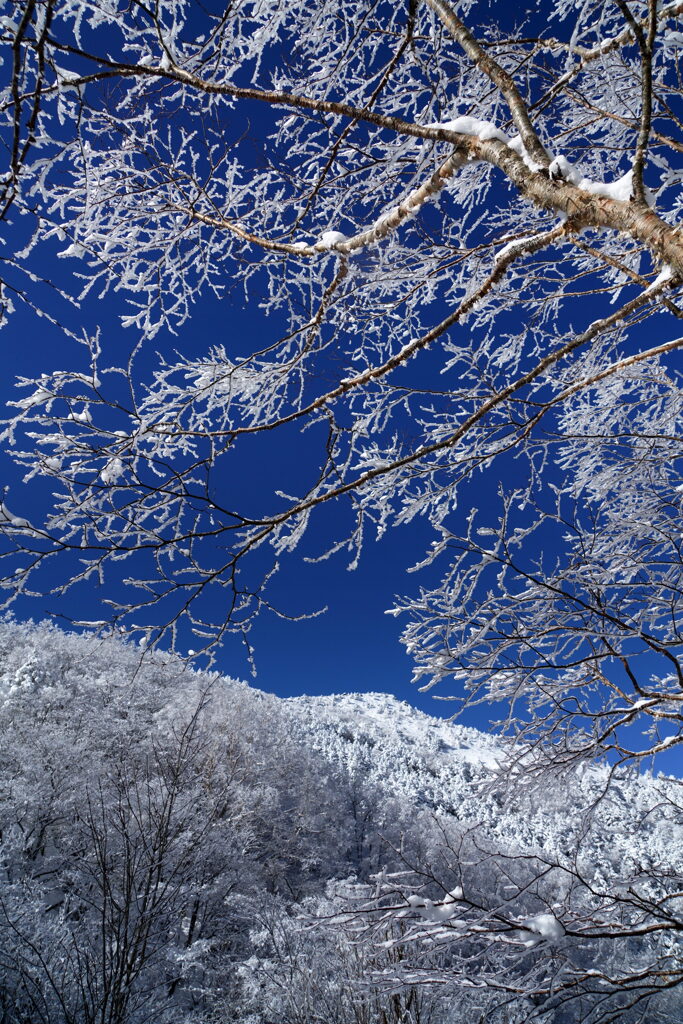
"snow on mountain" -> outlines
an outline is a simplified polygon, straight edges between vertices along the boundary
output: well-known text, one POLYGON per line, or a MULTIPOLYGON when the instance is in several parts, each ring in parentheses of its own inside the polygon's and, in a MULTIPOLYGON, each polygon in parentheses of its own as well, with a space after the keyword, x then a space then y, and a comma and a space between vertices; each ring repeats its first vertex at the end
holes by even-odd
POLYGON ((623 850, 624 858, 634 856, 641 840, 651 846, 658 829, 644 837, 637 824, 647 808, 654 807, 649 820, 658 820, 662 837, 671 835, 671 824, 660 810, 665 803, 680 800, 680 780, 628 772, 620 776, 607 766, 591 765, 576 770, 564 779, 529 779, 525 785, 520 781, 511 793, 495 774, 504 758, 504 749, 498 737, 429 715, 386 693, 352 693, 339 695, 293 697, 281 702, 281 710, 289 716, 291 736, 335 767, 347 773, 360 773, 367 782, 424 810, 485 827, 490 836, 513 843, 521 850, 540 848, 553 851, 581 828, 581 814, 598 803, 597 818, 602 819, 613 850, 623 850))
POLYGON ((290 698, 285 701, 286 706, 296 706, 302 718, 343 733, 343 738, 372 747, 389 743, 409 749, 429 759, 448 759, 453 756, 473 764, 495 768, 498 762, 498 745, 495 738, 480 731, 431 716, 389 694, 377 692, 366 692, 313 697, 306 696, 290 698))
MULTIPOLYGON (((523 771, 507 782, 496 773, 506 751, 498 738, 423 713, 385 693, 362 693, 281 699, 237 681, 190 670, 180 662, 109 639, 67 634, 48 626, 0 621, 0 926, 0 1018, 11 1024, 64 1024, 102 1018, 121 1024, 203 1024, 218 1019, 241 1024, 311 1024, 324 1004, 326 1024, 414 1024, 411 1007, 435 1024, 481 1019, 519 1023, 530 1019, 528 999, 496 995, 510 970, 544 1006, 542 1024, 595 1020, 589 1007, 617 1005, 628 982, 657 967, 657 977, 672 978, 680 952, 671 928, 678 919, 683 869, 682 785, 676 780, 593 766, 552 777, 523 771), (112 990, 127 1008, 124 1017, 106 1016, 98 1001, 112 990), (393 910, 366 920, 350 908, 386 899, 393 910), (142 941, 154 953, 149 962, 134 952, 142 941), (470 986, 472 956, 478 964, 477 987, 470 986), (38 1013, 32 992, 48 992, 38 1013), (124 954, 132 959, 124 973, 115 965, 124 954)), ((680 998, 647 990, 647 1022, 683 1020, 680 998)), ((624 1011, 615 1021, 643 1020, 624 1011)))
POLYGON ((450 810, 460 816, 454 800, 464 787, 474 790, 489 782, 500 757, 500 748, 495 738, 478 731, 430 716, 386 693, 351 693, 327 696, 289 698, 283 702, 283 709, 292 719, 292 734, 331 763, 347 771, 362 771, 368 781, 395 794, 399 792, 412 802, 434 809, 450 810))

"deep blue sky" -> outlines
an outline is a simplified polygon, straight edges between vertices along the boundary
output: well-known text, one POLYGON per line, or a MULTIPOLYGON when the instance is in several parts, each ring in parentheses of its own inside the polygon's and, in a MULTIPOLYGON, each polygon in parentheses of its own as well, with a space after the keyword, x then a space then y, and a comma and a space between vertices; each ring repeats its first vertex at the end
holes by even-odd
MULTIPOLYGON (((357 570, 347 572, 348 554, 310 566, 295 555, 274 582, 269 595, 288 614, 299 615, 328 606, 327 614, 295 623, 266 614, 258 620, 250 636, 256 651, 257 686, 284 695, 362 690, 388 691, 436 714, 449 714, 450 706, 421 693, 410 682, 412 665, 399 642, 402 620, 385 614, 395 595, 413 591, 430 579, 405 573, 421 557, 434 534, 421 522, 388 532, 380 542, 369 539, 357 570)), ((193 319, 175 342, 160 335, 157 342, 148 343, 139 367, 142 372, 154 365, 157 348, 168 352, 174 345, 185 354, 203 354, 210 345, 224 344, 229 353, 246 333, 251 349, 277 333, 277 326, 266 320, 260 311, 241 308, 238 287, 235 300, 207 298, 195 309, 193 319)), ((0 389, 0 403, 13 396, 12 380, 18 375, 32 376, 55 368, 85 367, 82 348, 31 312, 20 309, 4 331, 5 372, 0 389)), ((88 330, 101 328, 103 345, 121 366, 137 338, 119 327, 119 317, 125 310, 122 296, 110 296, 88 302, 80 319, 43 293, 45 306, 76 329, 81 319, 88 330)), ((107 617, 94 603, 103 593, 90 588, 69 595, 22 601, 14 607, 18 617, 57 615, 70 619, 107 617)), ((2 452, 3 482, 10 485, 8 504, 15 513, 39 521, 40 485, 25 486, 2 452)), ((285 490, 288 481, 302 474, 301 440, 293 445, 291 433, 267 436, 285 490)), ((317 554, 349 518, 345 510, 327 507, 314 521, 305 548, 307 554, 317 554)), ((71 275, 78 273, 78 260, 58 260, 36 252, 30 259, 42 258, 38 271, 73 295, 81 286, 71 275)), ((235 637, 220 653, 217 666, 226 673, 245 678, 250 670, 241 644, 235 637)), ((235 483, 242 492, 259 489, 261 463, 242 460, 235 483)), ((254 138, 272 125, 272 111, 259 103, 245 106, 254 138)), ((496 2, 482 4, 482 16, 486 21, 493 10, 499 23, 514 24, 521 10, 496 2)), ((472 500, 484 508, 488 492, 475 482, 472 500)), ((473 712, 467 719, 470 724, 487 725, 488 712, 473 712)), ((437 323, 444 311, 433 308, 433 323, 437 323)), ((54 584, 60 581, 60 566, 56 559, 54 584)), ((485 488, 496 486, 489 476, 485 488)), ((445 687, 434 692, 446 697, 445 687)), ((420 371, 413 361, 410 372, 420 371)), ((65 246, 55 243, 54 253, 65 246)))
MULTIPOLYGON (((257 675, 255 685, 283 696, 369 690, 387 691, 435 714, 449 714, 450 706, 418 692, 410 682, 412 664, 399 643, 402 621, 384 613, 395 597, 416 588, 420 579, 405 572, 420 557, 434 535, 423 522, 389 531, 380 542, 370 538, 357 569, 348 572, 348 553, 310 565, 295 554, 269 590, 272 602, 294 617, 328 607, 328 613, 294 623, 265 612, 249 635, 255 648, 257 675)), ((83 348, 45 320, 20 307, 3 332, 5 370, 0 387, 2 404, 25 393, 14 388, 14 378, 65 367, 85 369, 83 348)), ((210 344, 224 344, 229 352, 243 332, 271 334, 275 326, 258 312, 242 309, 230 299, 209 298, 195 309, 194 318, 177 339, 159 338, 149 343, 139 369, 149 369, 156 362, 156 351, 174 346, 185 353, 202 354, 210 344)), ((13 610, 19 618, 54 616, 68 627, 68 619, 105 617, 106 613, 96 609, 94 602, 103 596, 101 588, 88 587, 72 593, 20 601, 13 610)), ((99 325, 106 349, 117 351, 122 364, 136 337, 119 326, 122 299, 110 296, 86 305, 82 319, 89 329, 99 325)), ((2 457, 3 484, 9 487, 7 502, 13 512, 39 522, 41 496, 47 497, 51 487, 36 481, 25 484, 3 450, 2 457)), ((282 482, 301 473, 302 447, 290 434, 267 437, 282 482)), ((338 525, 349 520, 346 512, 328 508, 314 522, 305 547, 307 555, 320 553, 338 525)), ((249 670, 242 643, 236 638, 228 641, 218 657, 217 667, 227 674, 247 679, 249 670)), ((238 488, 243 502, 251 489, 258 492, 262 466, 242 458, 238 477, 229 484, 238 488)), ((69 282, 79 263, 44 257, 40 270, 69 289, 79 285, 69 282)), ((49 301, 72 324, 81 319, 68 313, 63 303, 49 301)), ((468 723, 486 726, 489 715, 472 713, 468 723)), ((60 565, 55 561, 53 583, 60 583, 60 565)))
MULTIPOLYGON (((264 613, 249 635, 255 649, 258 686, 283 696, 370 690, 388 691, 434 714, 448 714, 452 707, 419 692, 410 682, 412 664, 398 641, 403 621, 385 614, 395 595, 415 591, 422 582, 428 585, 431 579, 405 573, 422 555, 433 534, 420 522, 388 532, 379 542, 369 539, 358 568, 350 573, 346 568, 350 555, 340 555, 316 564, 307 564, 294 555, 269 590, 272 601, 292 616, 313 612, 327 605, 327 614, 294 623, 264 613)), ((223 301, 208 297, 196 307, 192 321, 175 341, 162 336, 147 345, 139 367, 143 372, 154 366, 158 347, 167 352, 174 347, 186 354, 204 354, 211 345, 223 344, 230 353, 246 334, 252 349, 277 334, 277 325, 267 320, 259 310, 246 309, 228 296, 223 301)), ((18 375, 32 376, 56 368, 85 368, 82 348, 29 310, 19 310, 2 333, 5 370, 0 387, 0 402, 13 397, 12 381, 18 375)), ((44 303, 74 327, 82 320, 87 330, 101 327, 103 344, 121 366, 138 338, 119 327, 119 317, 125 310, 121 295, 89 301, 82 317, 68 313, 65 306, 46 298, 44 303)), ((102 618, 107 614, 95 606, 104 591, 92 587, 79 593, 20 602, 15 609, 19 618, 53 615, 59 619, 102 618)), ((293 435, 285 431, 267 436, 282 487, 292 493, 298 487, 286 481, 301 476, 305 441, 292 443, 293 435)), ((25 485, 2 452, 3 482, 9 486, 8 503, 15 513, 39 521, 41 485, 25 485)), ((348 521, 346 514, 329 506, 314 521, 305 546, 305 554, 321 554, 338 525, 348 521)), ((79 271, 77 260, 58 260, 45 254, 38 270, 73 294, 81 285, 71 276, 79 271)), ((263 464, 242 459, 230 484, 240 490, 238 508, 259 490, 263 464)), ((226 674, 247 679, 249 670, 240 641, 235 638, 219 654, 217 667, 226 674)), ((491 475, 476 479, 467 493, 469 501, 484 509, 496 481, 491 475)), ((460 719, 466 724, 487 727, 491 709, 475 709, 460 719)), ((580 315, 587 324, 595 313, 584 299, 580 315)), ((254 109, 251 113, 253 130, 258 136, 258 117, 271 114, 254 109)), ((513 13, 507 5, 491 4, 509 19, 513 13)), ((432 692, 439 697, 449 696, 449 688, 445 685, 432 692)), ((444 311, 433 308, 433 323, 437 323, 444 311)), ((59 559, 55 565, 54 585, 60 581, 59 559)))

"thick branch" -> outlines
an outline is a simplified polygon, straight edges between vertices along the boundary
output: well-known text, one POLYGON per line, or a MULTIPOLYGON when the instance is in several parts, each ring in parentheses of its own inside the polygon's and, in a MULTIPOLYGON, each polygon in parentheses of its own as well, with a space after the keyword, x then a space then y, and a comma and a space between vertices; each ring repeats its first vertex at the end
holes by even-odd
POLYGON ((534 161, 545 168, 549 165, 550 160, 530 120, 527 107, 512 78, 483 48, 445 0, 425 0, 473 62, 491 81, 500 90, 506 101, 525 148, 534 161))
POLYGON ((83 77, 73 84, 124 76, 169 78, 210 94, 219 94, 295 108, 334 114, 372 124, 399 134, 451 143, 458 152, 453 158, 456 163, 461 159, 460 152, 466 152, 471 160, 480 160, 499 167, 523 196, 541 208, 561 211, 578 226, 602 228, 624 232, 644 244, 655 257, 670 265, 678 275, 683 276, 683 243, 677 230, 657 216, 655 212, 640 205, 612 199, 564 181, 552 181, 543 173, 530 170, 526 162, 500 138, 490 138, 490 133, 484 132, 484 138, 437 126, 423 126, 392 116, 338 102, 313 99, 280 91, 247 88, 207 81, 177 66, 167 70, 163 69, 113 63, 105 60, 112 70, 83 77))

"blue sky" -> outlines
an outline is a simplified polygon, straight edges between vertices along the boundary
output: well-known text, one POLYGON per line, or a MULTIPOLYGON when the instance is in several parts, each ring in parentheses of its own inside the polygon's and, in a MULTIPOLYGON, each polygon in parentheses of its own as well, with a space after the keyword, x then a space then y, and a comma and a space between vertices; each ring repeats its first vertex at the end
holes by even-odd
MULTIPOLYGON (((455 692, 445 683, 426 695, 411 684, 412 664, 399 642, 403 620, 386 614, 395 597, 435 582, 429 571, 407 574, 433 539, 433 532, 420 520, 389 531, 378 541, 369 535, 357 569, 347 571, 351 555, 345 551, 313 564, 304 559, 319 556, 350 522, 347 506, 327 504, 314 518, 302 548, 284 561, 282 571, 274 577, 268 594, 273 604, 290 617, 311 615, 326 607, 326 613, 292 622, 265 611, 248 634, 255 651, 256 686, 283 696, 371 690, 387 691, 433 714, 449 715, 453 706, 438 699, 455 692)), ((306 488, 319 463, 321 437, 284 430, 262 436, 255 444, 237 452, 220 483, 242 511, 256 515, 273 510, 272 494, 278 487, 292 493, 306 488)), ((278 320, 243 304, 238 287, 222 299, 208 296, 196 306, 192 319, 176 337, 161 335, 146 344, 137 366, 142 376, 150 373, 157 364, 159 351, 201 355, 212 345, 224 345, 227 351, 258 347, 280 333, 278 320)), ((0 388, 2 403, 21 395, 13 388, 13 379, 59 368, 86 369, 86 353, 82 346, 30 310, 20 307, 4 330, 5 371, 0 388)), ((44 306, 74 329, 100 330, 108 361, 123 365, 138 336, 120 326, 120 317, 126 310, 125 297, 116 293, 88 299, 79 313, 68 309, 67 304, 38 288, 37 293, 44 306)), ((67 627, 70 619, 106 619, 108 610, 99 604, 102 598, 121 597, 122 591, 111 578, 104 588, 89 584, 64 595, 59 592, 65 566, 56 558, 50 581, 57 591, 45 598, 23 599, 14 606, 18 618, 54 616, 67 627)), ((38 522, 51 486, 38 480, 24 486, 19 473, 2 451, 3 480, 9 488, 7 503, 14 513, 38 522)), ((55 243, 54 249, 32 255, 32 267, 73 295, 79 288, 78 261, 55 258, 63 243, 55 243)), ((224 674, 248 679, 250 668, 241 639, 232 636, 221 649, 216 665, 224 674)), ((475 477, 463 491, 464 502, 456 518, 463 521, 472 503, 484 511, 490 495, 495 504, 496 474, 475 477)), ((485 729, 497 712, 486 707, 468 710, 460 720, 485 729)), ((403 372, 429 374, 429 355, 403 372)), ((591 312, 583 302, 582 318, 589 321, 591 312)), ((445 314, 442 309, 433 309, 435 323, 445 314)))
MULTIPOLYGON (((410 682, 412 665, 399 642, 402 620, 386 614, 395 597, 415 587, 420 580, 405 572, 419 559, 434 535, 424 523, 418 522, 389 531, 380 541, 369 539, 357 569, 348 571, 351 556, 345 552, 316 563, 305 562, 297 552, 274 580, 270 592, 273 603, 289 616, 305 616, 327 607, 327 613, 293 622, 264 612, 249 635, 255 649, 256 685, 283 696, 363 690, 387 691, 435 714, 449 714, 450 706, 421 693, 410 682)), ((0 392, 3 404, 24 394, 14 388, 14 378, 59 368, 84 366, 84 349, 53 325, 20 306, 3 331, 5 366, 0 392)), ((225 345, 229 352, 246 334, 273 332, 275 325, 260 313, 242 309, 230 296, 222 300, 210 297, 195 309, 194 317, 177 338, 161 337, 148 344, 139 365, 142 373, 155 366, 158 350, 174 347, 186 354, 204 352, 208 343, 225 345)), ((63 302, 49 299, 49 306, 69 324, 101 329, 103 344, 124 363, 136 335, 118 325, 125 306, 120 295, 86 302, 81 315, 70 313, 63 302)), ((20 600, 13 609, 18 618, 53 616, 67 627, 69 619, 105 617, 107 611, 97 610, 94 602, 117 593, 114 584, 111 591, 91 586, 67 594, 20 600)), ((51 488, 43 482, 22 483, 21 475, 2 451, 3 482, 9 489, 6 503, 17 513, 38 522, 42 503, 51 488)), ((276 434, 267 436, 279 487, 309 471, 302 448, 309 445, 308 439, 276 434)), ((348 519, 347 510, 327 508, 315 518, 303 554, 315 558, 348 519)), ((241 500, 258 499, 266 473, 260 457, 240 459, 235 476, 225 483, 239 490, 241 500)), ((232 637, 219 654, 217 665, 225 674, 248 678, 249 666, 241 640, 232 637)), ((79 285, 73 274, 78 271, 77 260, 58 260, 44 255, 40 271, 72 293, 79 285)), ((487 725, 487 713, 470 713, 469 724, 487 725)), ((50 582, 56 587, 62 581, 57 559, 50 582)), ((312 438, 309 455, 316 446, 312 438)))
MULTIPOLYGON (((255 649, 258 686, 282 695, 363 690, 388 691, 433 713, 448 714, 450 707, 410 686, 411 664, 398 641, 402 622, 385 614, 395 596, 431 583, 430 574, 406 575, 408 568, 421 558, 433 535, 420 521, 391 531, 378 542, 370 536, 358 568, 349 573, 347 552, 313 564, 301 557, 321 555, 348 523, 348 509, 329 504, 316 517, 301 551, 289 557, 270 587, 269 599, 291 617, 314 613, 327 606, 326 614, 293 623, 264 612, 249 635, 255 649)), ((299 494, 309 486, 318 466, 321 436, 314 431, 302 436, 287 429, 248 443, 244 454, 229 455, 226 471, 217 483, 241 510, 256 516, 273 511, 275 489, 299 494)), ((211 345, 224 345, 228 352, 258 348, 281 333, 277 317, 266 318, 262 312, 242 303, 240 287, 221 300, 207 296, 195 309, 192 320, 176 338, 160 335, 146 346, 137 366, 143 377, 154 369, 158 350, 176 349, 184 355, 203 355, 211 345)), ((4 330, 5 374, 0 388, 3 400, 12 397, 12 379, 18 375, 33 376, 56 367, 84 368, 84 352, 73 340, 29 311, 19 311, 4 330)), ((79 315, 38 289, 40 300, 73 328, 100 329, 109 360, 123 366, 137 336, 118 325, 125 308, 123 295, 91 296, 79 315)), ((50 597, 17 603, 16 612, 19 617, 54 615, 58 620, 104 618, 108 612, 99 606, 101 598, 122 596, 113 581, 100 588, 91 585, 65 595, 58 593, 63 567, 57 558, 51 583, 57 589, 50 597)), ((38 522, 47 488, 38 481, 26 487, 3 453, 3 476, 9 489, 8 504, 18 514, 38 522)), ((77 260, 56 260, 55 253, 64 245, 55 243, 53 250, 31 256, 37 271, 74 294, 79 288, 77 260)), ((466 490, 459 516, 464 518, 471 504, 484 509, 497 484, 495 471, 473 481, 466 490)), ((228 640, 216 663, 226 674, 246 678, 249 668, 240 640, 228 640)), ((487 726, 489 710, 474 710, 461 719, 467 724, 487 726)), ((272 115, 254 107, 250 130, 258 141, 261 119, 272 115)), ((593 301, 584 299, 578 315, 581 322, 588 323, 594 314, 593 301)), ((414 375, 430 369, 428 354, 404 371, 414 375)), ((436 302, 433 309, 434 324, 446 313, 436 302)), ((442 698, 450 695, 446 684, 433 692, 442 698)), ((20 247, 18 226, 9 241, 20 247)), ((226 279, 235 274, 235 266, 226 267, 226 279)), ((510 17, 509 8, 498 5, 510 17)))

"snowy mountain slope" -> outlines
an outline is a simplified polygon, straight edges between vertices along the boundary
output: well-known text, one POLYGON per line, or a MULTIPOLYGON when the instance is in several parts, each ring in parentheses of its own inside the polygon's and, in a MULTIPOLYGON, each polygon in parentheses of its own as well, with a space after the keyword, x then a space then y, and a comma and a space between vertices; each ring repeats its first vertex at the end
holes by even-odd
MULTIPOLYGON (((675 929, 683 880, 683 836, 680 783, 592 767, 561 779, 508 788, 495 779, 502 748, 495 738, 424 714, 384 693, 280 699, 236 681, 189 670, 181 663, 110 640, 66 634, 51 627, 0 621, 0 859, 0 1018, 10 1024, 76 1024, 92 1018, 115 1024, 206 1024, 217 1019, 238 1024, 315 1024, 323 1004, 325 1024, 460 1024, 474 1020, 510 1024, 533 1019, 548 1024, 596 1021, 623 997, 623 971, 671 979, 682 957, 675 929), (383 931, 346 911, 383 893, 378 879, 389 879, 391 913, 383 931), (579 1003, 551 999, 557 973, 581 987, 579 1003), (506 971, 535 993, 536 1004, 498 989, 506 971), (596 963, 615 990, 590 992, 596 963), (608 936, 626 922, 639 937, 613 941, 608 936), (471 957, 478 962, 478 988, 470 985, 471 957), (126 1013, 104 1005, 115 992, 126 1013), (550 923, 539 940, 534 928, 537 921, 550 923), (126 950, 133 958, 124 972, 119 963, 126 950), (531 1018, 529 1005, 546 1007, 531 1018)), ((683 1003, 667 979, 663 995, 637 981, 646 1018, 622 1008, 618 1020, 683 1022, 683 1003)))
MULTIPOLYGON (((583 828, 581 813, 597 802, 596 819, 608 837, 613 856, 620 851, 624 858, 637 856, 641 843, 650 848, 661 836, 662 844, 683 870, 683 835, 664 808, 681 801, 681 783, 677 779, 626 773, 616 779, 607 767, 592 765, 564 779, 518 788, 511 794, 495 782, 495 770, 503 759, 503 749, 495 736, 430 716, 385 693, 354 693, 330 696, 289 698, 282 707, 291 716, 293 737, 322 756, 325 761, 347 772, 361 772, 368 781, 422 809, 485 828, 489 835, 514 844, 526 852, 538 846, 549 852, 569 843, 573 832, 583 828), (639 824, 646 813, 653 828, 643 834, 639 824), (604 796, 609 781, 609 798, 604 796)), ((603 846, 602 838, 596 837, 597 853, 603 846)))
POLYGON ((490 785, 503 751, 496 737, 428 715, 386 693, 360 693, 280 699, 234 679, 196 672, 160 655, 142 657, 139 650, 116 641, 66 634, 47 625, 0 623, 0 698, 9 712, 26 702, 37 717, 42 703, 63 714, 68 706, 70 725, 95 714, 96 706, 106 715, 145 715, 162 730, 183 705, 189 707, 203 689, 211 686, 213 703, 221 706, 215 717, 229 716, 230 724, 257 753, 262 768, 279 746, 302 751, 316 773, 358 777, 388 797, 400 796, 404 804, 486 826, 499 835, 514 835, 523 842, 548 841, 548 823, 562 823, 565 830, 569 803, 575 813, 599 798, 604 805, 604 817, 611 830, 621 826, 632 844, 640 842, 634 819, 649 809, 648 845, 658 833, 653 823, 659 822, 665 836, 671 835, 671 823, 663 809, 679 800, 680 781, 628 773, 612 786, 608 799, 602 799, 609 772, 596 766, 554 785, 518 789, 512 797, 490 785))
POLYGON ((394 793, 401 792, 409 800, 435 809, 452 807, 453 793, 465 786, 475 787, 491 777, 491 770, 496 767, 499 749, 494 737, 427 715, 390 695, 379 693, 290 698, 284 702, 285 709, 292 717, 294 735, 333 763, 349 770, 364 770, 368 779, 394 793))
MULTIPOLYGON (((405 805, 480 824, 500 836, 513 836, 524 843, 548 845, 551 824, 566 836, 568 805, 576 812, 599 799, 604 805, 603 817, 610 831, 621 828, 631 844, 639 844, 639 833, 634 823, 647 808, 651 827, 658 821, 665 836, 672 832, 663 808, 679 800, 680 781, 628 773, 611 787, 609 799, 601 800, 610 772, 594 766, 566 781, 516 790, 513 798, 491 784, 503 750, 494 736, 428 715, 385 693, 360 693, 280 699, 234 679, 196 672, 160 655, 142 657, 138 649, 113 641, 62 633, 51 626, 7 623, 0 626, 0 696, 9 710, 12 701, 31 701, 38 716, 37 696, 64 709, 67 700, 71 724, 94 713, 93 709, 101 700, 108 714, 127 716, 137 701, 161 729, 183 704, 190 706, 204 687, 213 687, 213 698, 250 746, 259 751, 260 766, 267 764, 278 744, 298 748, 322 777, 329 771, 362 780, 388 797, 400 797, 405 805)), ((648 828, 647 841, 651 845, 658 829, 648 828)))
POLYGON ((497 763, 497 744, 495 738, 480 731, 428 715, 389 694, 376 692, 343 694, 328 696, 290 698, 284 702, 286 706, 295 706, 301 718, 339 731, 345 729, 345 737, 370 747, 388 743, 414 751, 424 757, 446 760, 452 756, 470 763, 495 767, 497 763))

